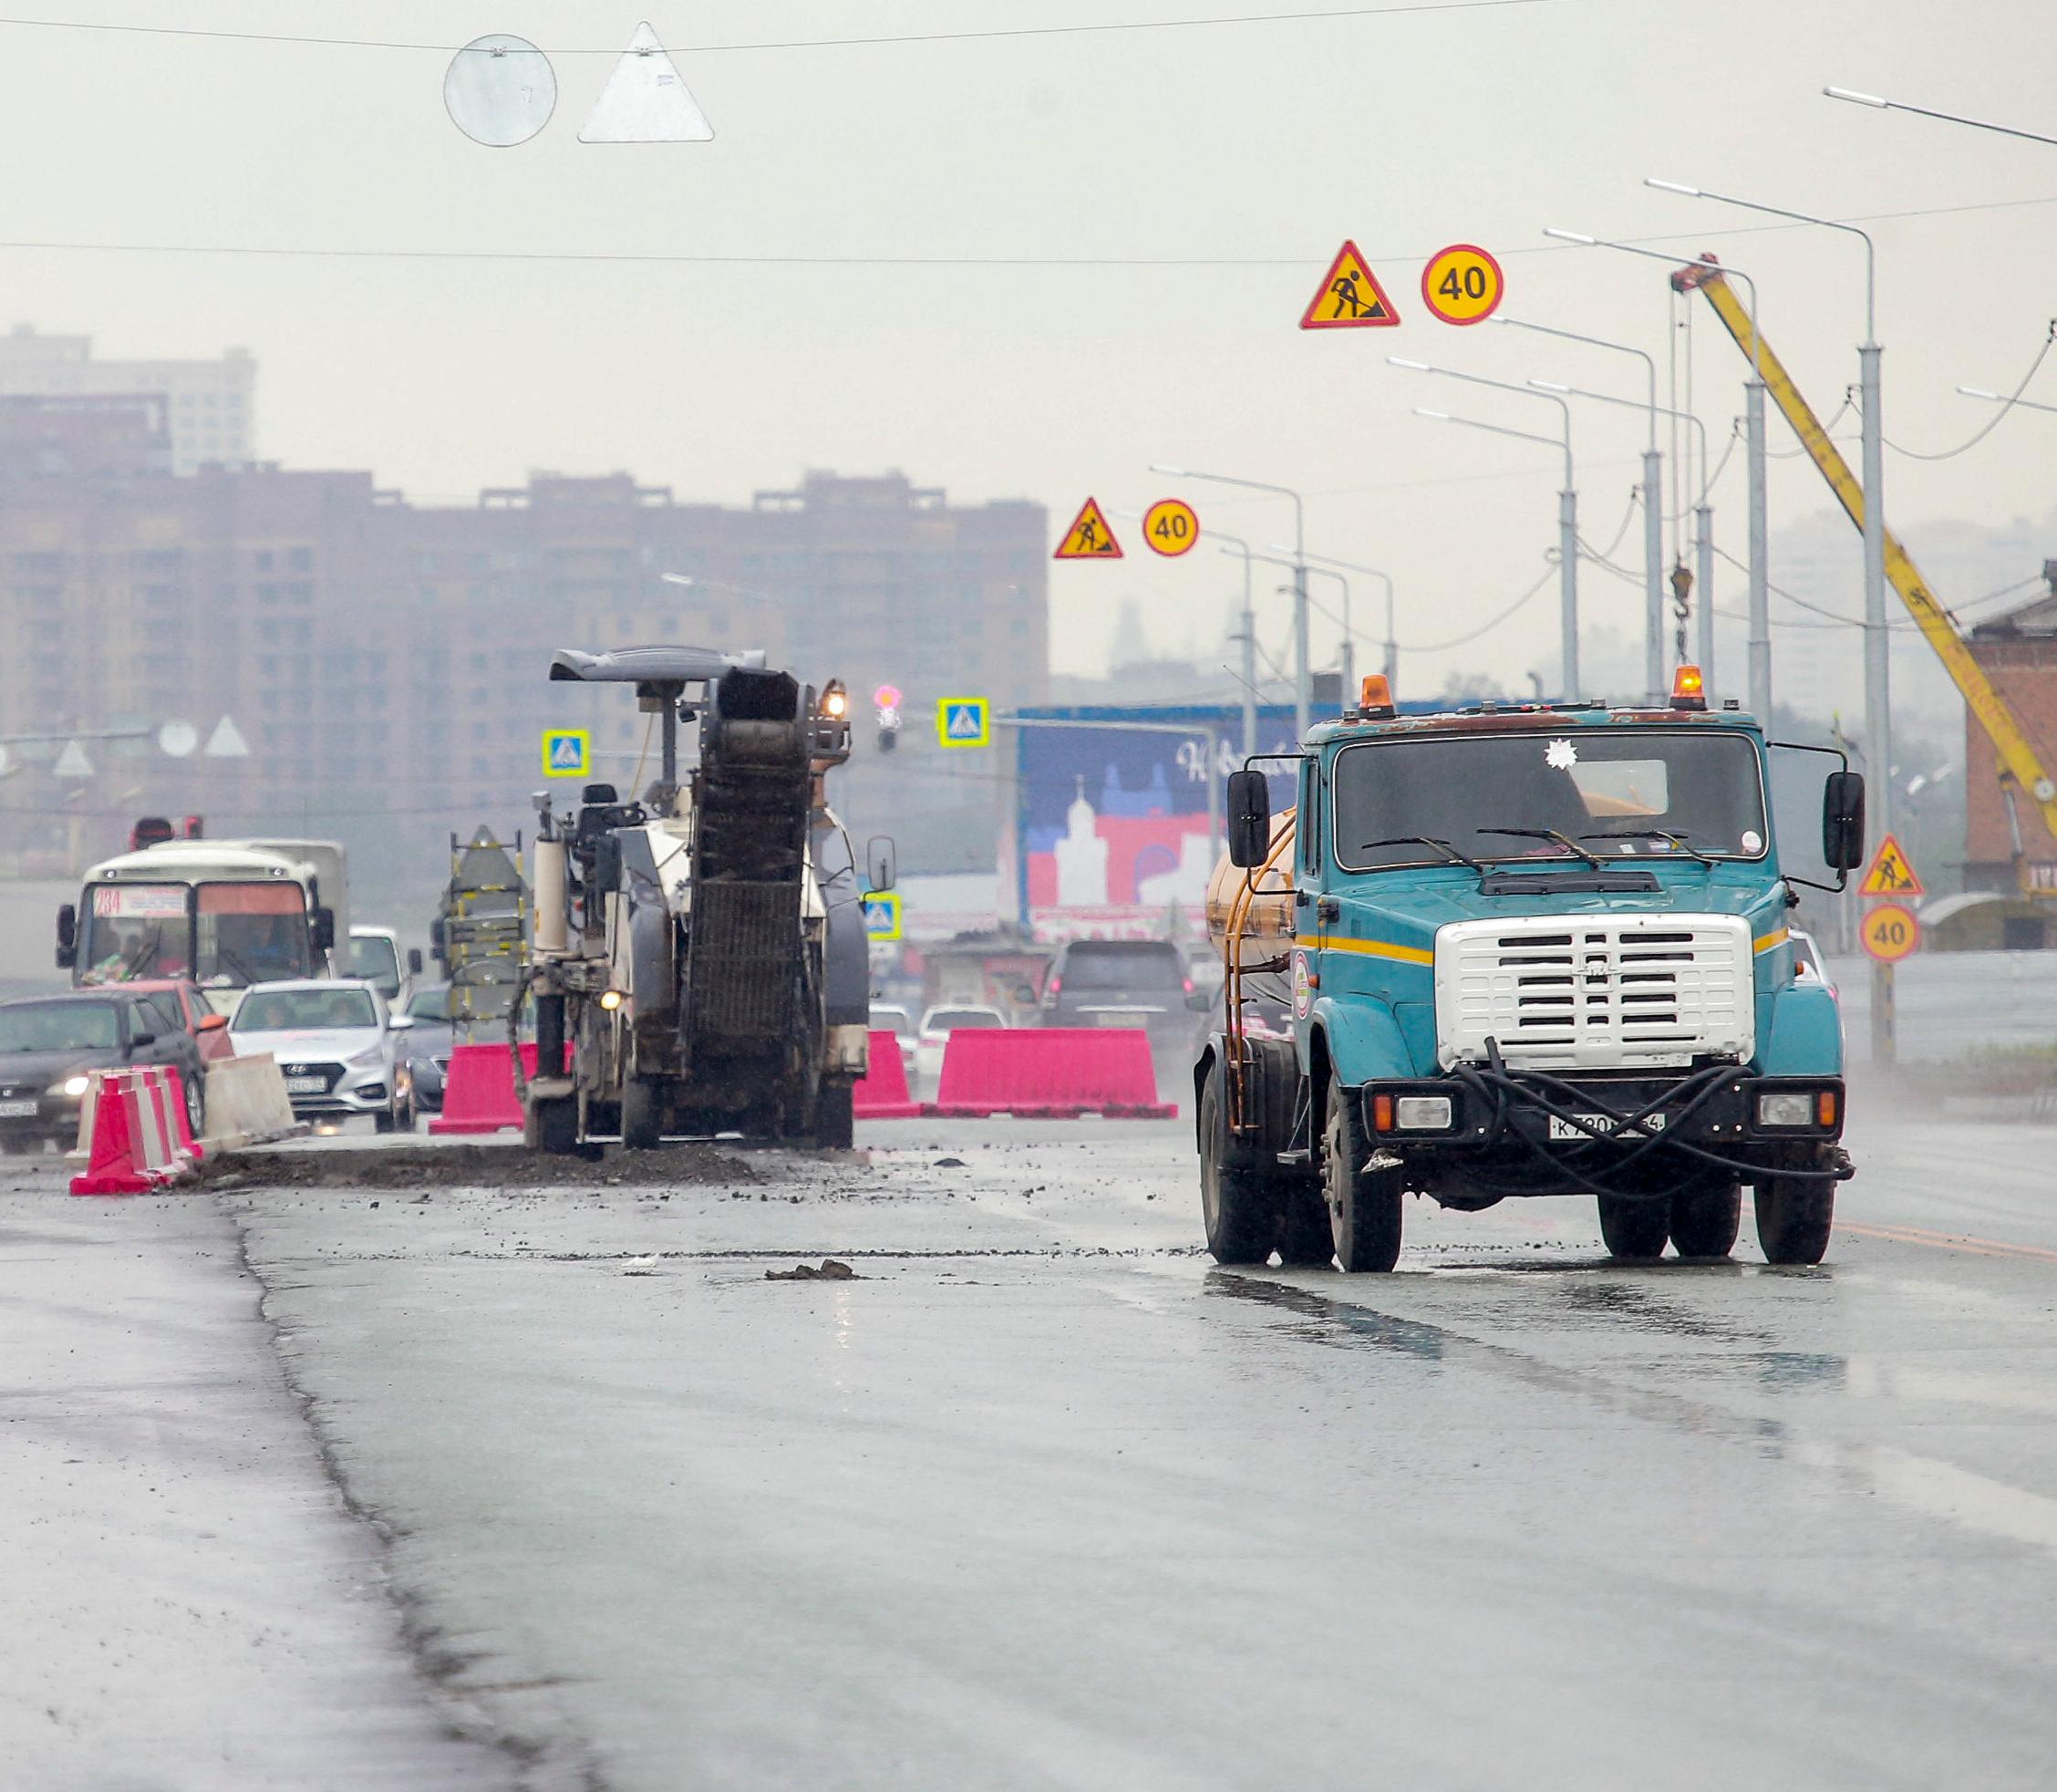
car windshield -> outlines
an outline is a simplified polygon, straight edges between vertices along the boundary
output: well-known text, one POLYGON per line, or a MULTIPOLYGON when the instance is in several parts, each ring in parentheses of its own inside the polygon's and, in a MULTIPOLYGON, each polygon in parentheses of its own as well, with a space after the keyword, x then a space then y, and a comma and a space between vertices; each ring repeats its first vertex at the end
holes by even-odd
POLYGON ((1731 731, 1578 728, 1559 732, 1481 733, 1395 739, 1345 747, 1334 767, 1333 839, 1336 862, 1343 870, 1360 871, 1452 862, 1422 839, 1446 841, 1455 852, 1481 861, 1571 856, 1551 838, 1510 838, 1502 829, 1539 830, 1562 834, 1597 857, 1678 856, 1681 845, 1705 856, 1762 857, 1769 845, 1757 752, 1747 737, 1731 731))
POLYGON ((906 1010, 894 1008, 875 1008, 871 1010, 869 1019, 871 1029, 880 1031, 891 1031, 901 1037, 915 1032, 915 1023, 906 1010))
POLYGON ((992 1010, 973 1008, 933 1009, 926 1019, 925 1031, 942 1032, 961 1030, 998 1028, 1004 1025, 1003 1018, 992 1010))
POLYGON ((448 1023, 450 1018, 449 988, 445 986, 418 990, 409 1000, 406 1012, 414 1019, 433 1023, 448 1023))
POLYGON ((119 1039, 115 1005, 109 1000, 30 1002, 0 1007, 0 1054, 105 1050, 116 1048, 119 1039))
POLYGON ((370 994, 359 989, 254 990, 244 997, 236 1012, 233 1026, 238 1033, 286 1031, 373 1029, 378 1024, 370 994))
POLYGON ((219 881, 198 885, 96 885, 89 890, 80 980, 90 984, 187 976, 204 982, 238 985, 307 975, 310 970, 305 898, 299 885, 279 881, 254 883, 219 881))
POLYGON ((390 993, 397 993, 400 983, 398 957, 394 942, 383 937, 352 936, 348 949, 348 975, 365 979, 390 993))
POLYGON ((1177 949, 1169 944, 1150 942, 1097 942, 1073 947, 1066 957, 1061 974, 1061 988, 1066 990, 1140 990, 1154 989, 1183 989, 1184 979, 1184 965, 1177 949))

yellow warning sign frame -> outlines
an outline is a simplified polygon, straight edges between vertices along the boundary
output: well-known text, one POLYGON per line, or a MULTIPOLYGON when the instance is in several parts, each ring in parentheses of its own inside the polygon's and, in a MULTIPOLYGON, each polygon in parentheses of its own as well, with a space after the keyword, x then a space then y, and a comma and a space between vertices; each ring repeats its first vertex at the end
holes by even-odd
POLYGON ((1867 897, 1918 897, 1926 895, 1926 889, 1905 850, 1893 834, 1888 833, 1882 839, 1859 887, 1859 895, 1867 897))
POLYGON ((1354 241, 1346 239, 1306 309, 1298 326, 1302 329, 1321 329, 1397 326, 1401 318, 1354 241), (1330 315, 1320 315, 1326 304, 1330 315))
POLYGON ((1118 559, 1124 557, 1122 548, 1095 498, 1089 495, 1052 555, 1055 560, 1089 559, 1118 559))

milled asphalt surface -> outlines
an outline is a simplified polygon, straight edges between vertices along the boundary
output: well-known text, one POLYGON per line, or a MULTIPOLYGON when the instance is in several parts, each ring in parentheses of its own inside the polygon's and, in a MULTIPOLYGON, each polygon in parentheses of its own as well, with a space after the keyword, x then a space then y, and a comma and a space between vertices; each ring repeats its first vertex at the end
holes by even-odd
POLYGON ((1002 1787, 2044 1787, 2057 1752, 2057 1218, 2048 1128, 1912 1124, 1860 1104, 1842 1228, 1821 1270, 1765 1269, 1748 1228, 1731 1266, 1610 1267, 1587 1203, 1511 1204, 1469 1218, 1413 1204, 1401 1274, 1219 1271, 1202 1256, 1185 1124, 909 1123, 863 1129, 868 1162, 753 1156, 759 1184, 545 1191, 283 1189, 102 1204, 65 1200, 48 1172, 0 1176, 0 1299, 38 1352, 8 1377, 5 1509, 32 1497, 26 1621, 0 1624, 0 1719, 32 1740, 33 1786, 1002 1787), (188 1616, 201 1575, 235 1581, 237 1623, 188 1616), (768 1281, 766 1269, 844 1259, 855 1280, 768 1281))

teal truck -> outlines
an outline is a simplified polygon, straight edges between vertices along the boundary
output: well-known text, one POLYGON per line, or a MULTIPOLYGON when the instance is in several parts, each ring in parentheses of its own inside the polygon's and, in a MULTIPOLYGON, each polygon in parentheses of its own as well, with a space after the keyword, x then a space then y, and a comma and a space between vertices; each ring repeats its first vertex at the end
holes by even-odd
POLYGON ((1291 814, 1272 818, 1272 779, 1255 761, 1228 779, 1229 865, 1213 904, 1226 960, 1224 1011, 1194 1069, 1206 1244, 1218 1261, 1391 1269, 1410 1193, 1468 1213, 1514 1196, 1595 1196, 1607 1248, 1618 1258, 1725 1257, 1738 1238, 1742 1185, 1752 1186, 1761 1247, 1773 1264, 1817 1263, 1831 1235, 1835 1184, 1846 1178, 1842 1032, 1835 991, 1816 979, 1797 979, 1787 920, 1800 884, 1839 890, 1864 855, 1864 782, 1834 750, 1767 743, 1758 721, 1729 706, 1711 710, 1689 666, 1666 704, 1488 704, 1437 716, 1398 715, 1381 678, 1368 679, 1357 708, 1313 730, 1283 768, 1298 781, 1291 814))

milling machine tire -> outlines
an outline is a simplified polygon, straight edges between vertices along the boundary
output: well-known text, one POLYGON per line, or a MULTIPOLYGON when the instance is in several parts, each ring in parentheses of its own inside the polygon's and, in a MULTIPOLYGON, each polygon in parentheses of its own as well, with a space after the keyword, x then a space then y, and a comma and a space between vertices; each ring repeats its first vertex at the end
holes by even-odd
POLYGON ((1662 1256, 1671 1226, 1672 1202, 1657 1195, 1646 1197, 1601 1195, 1597 1196, 1599 1226, 1608 1255, 1619 1260, 1652 1261, 1662 1256))
POLYGON ((1740 1231, 1742 1186, 1733 1184, 1673 1196, 1669 1204, 1669 1229, 1671 1242, 1680 1259, 1719 1259, 1730 1257, 1740 1231))
POLYGON ((631 1078, 623 1088, 620 1108, 620 1135, 624 1148, 639 1151, 659 1148, 666 1109, 660 1084, 649 1078, 631 1078))
POLYGON ((1199 1118, 1203 1217, 1208 1250, 1217 1263, 1229 1266, 1260 1266, 1268 1260, 1277 1226, 1277 1204, 1271 1189, 1255 1171, 1229 1164, 1232 1145, 1228 1131, 1225 1070, 1218 1059, 1211 1068, 1200 1097, 1199 1118))
POLYGON ((1809 1266, 1818 1264, 1825 1254, 1833 1226, 1835 1189, 1834 1182, 1770 1175, 1755 1184, 1754 1206, 1760 1244, 1767 1263, 1784 1266, 1809 1266))
POLYGON ((524 1117, 524 1145, 546 1155, 573 1155, 578 1151, 578 1116, 576 1098, 566 1097, 530 1103, 524 1117))
POLYGON ((1320 1186, 1309 1187, 1294 1186, 1284 1193, 1278 1249, 1281 1263, 1288 1268, 1324 1269, 1332 1266, 1335 1251, 1334 1238, 1328 1208, 1320 1186))
POLYGON ((1344 1273, 1388 1273, 1396 1266, 1401 1243, 1403 1188, 1400 1171, 1361 1169, 1371 1153, 1357 1097, 1332 1071, 1323 1134, 1321 1176, 1336 1257, 1344 1273))
POLYGON ((818 1092, 811 1143, 819 1149, 849 1150, 854 1145, 853 1086, 847 1082, 824 1080, 818 1092))

